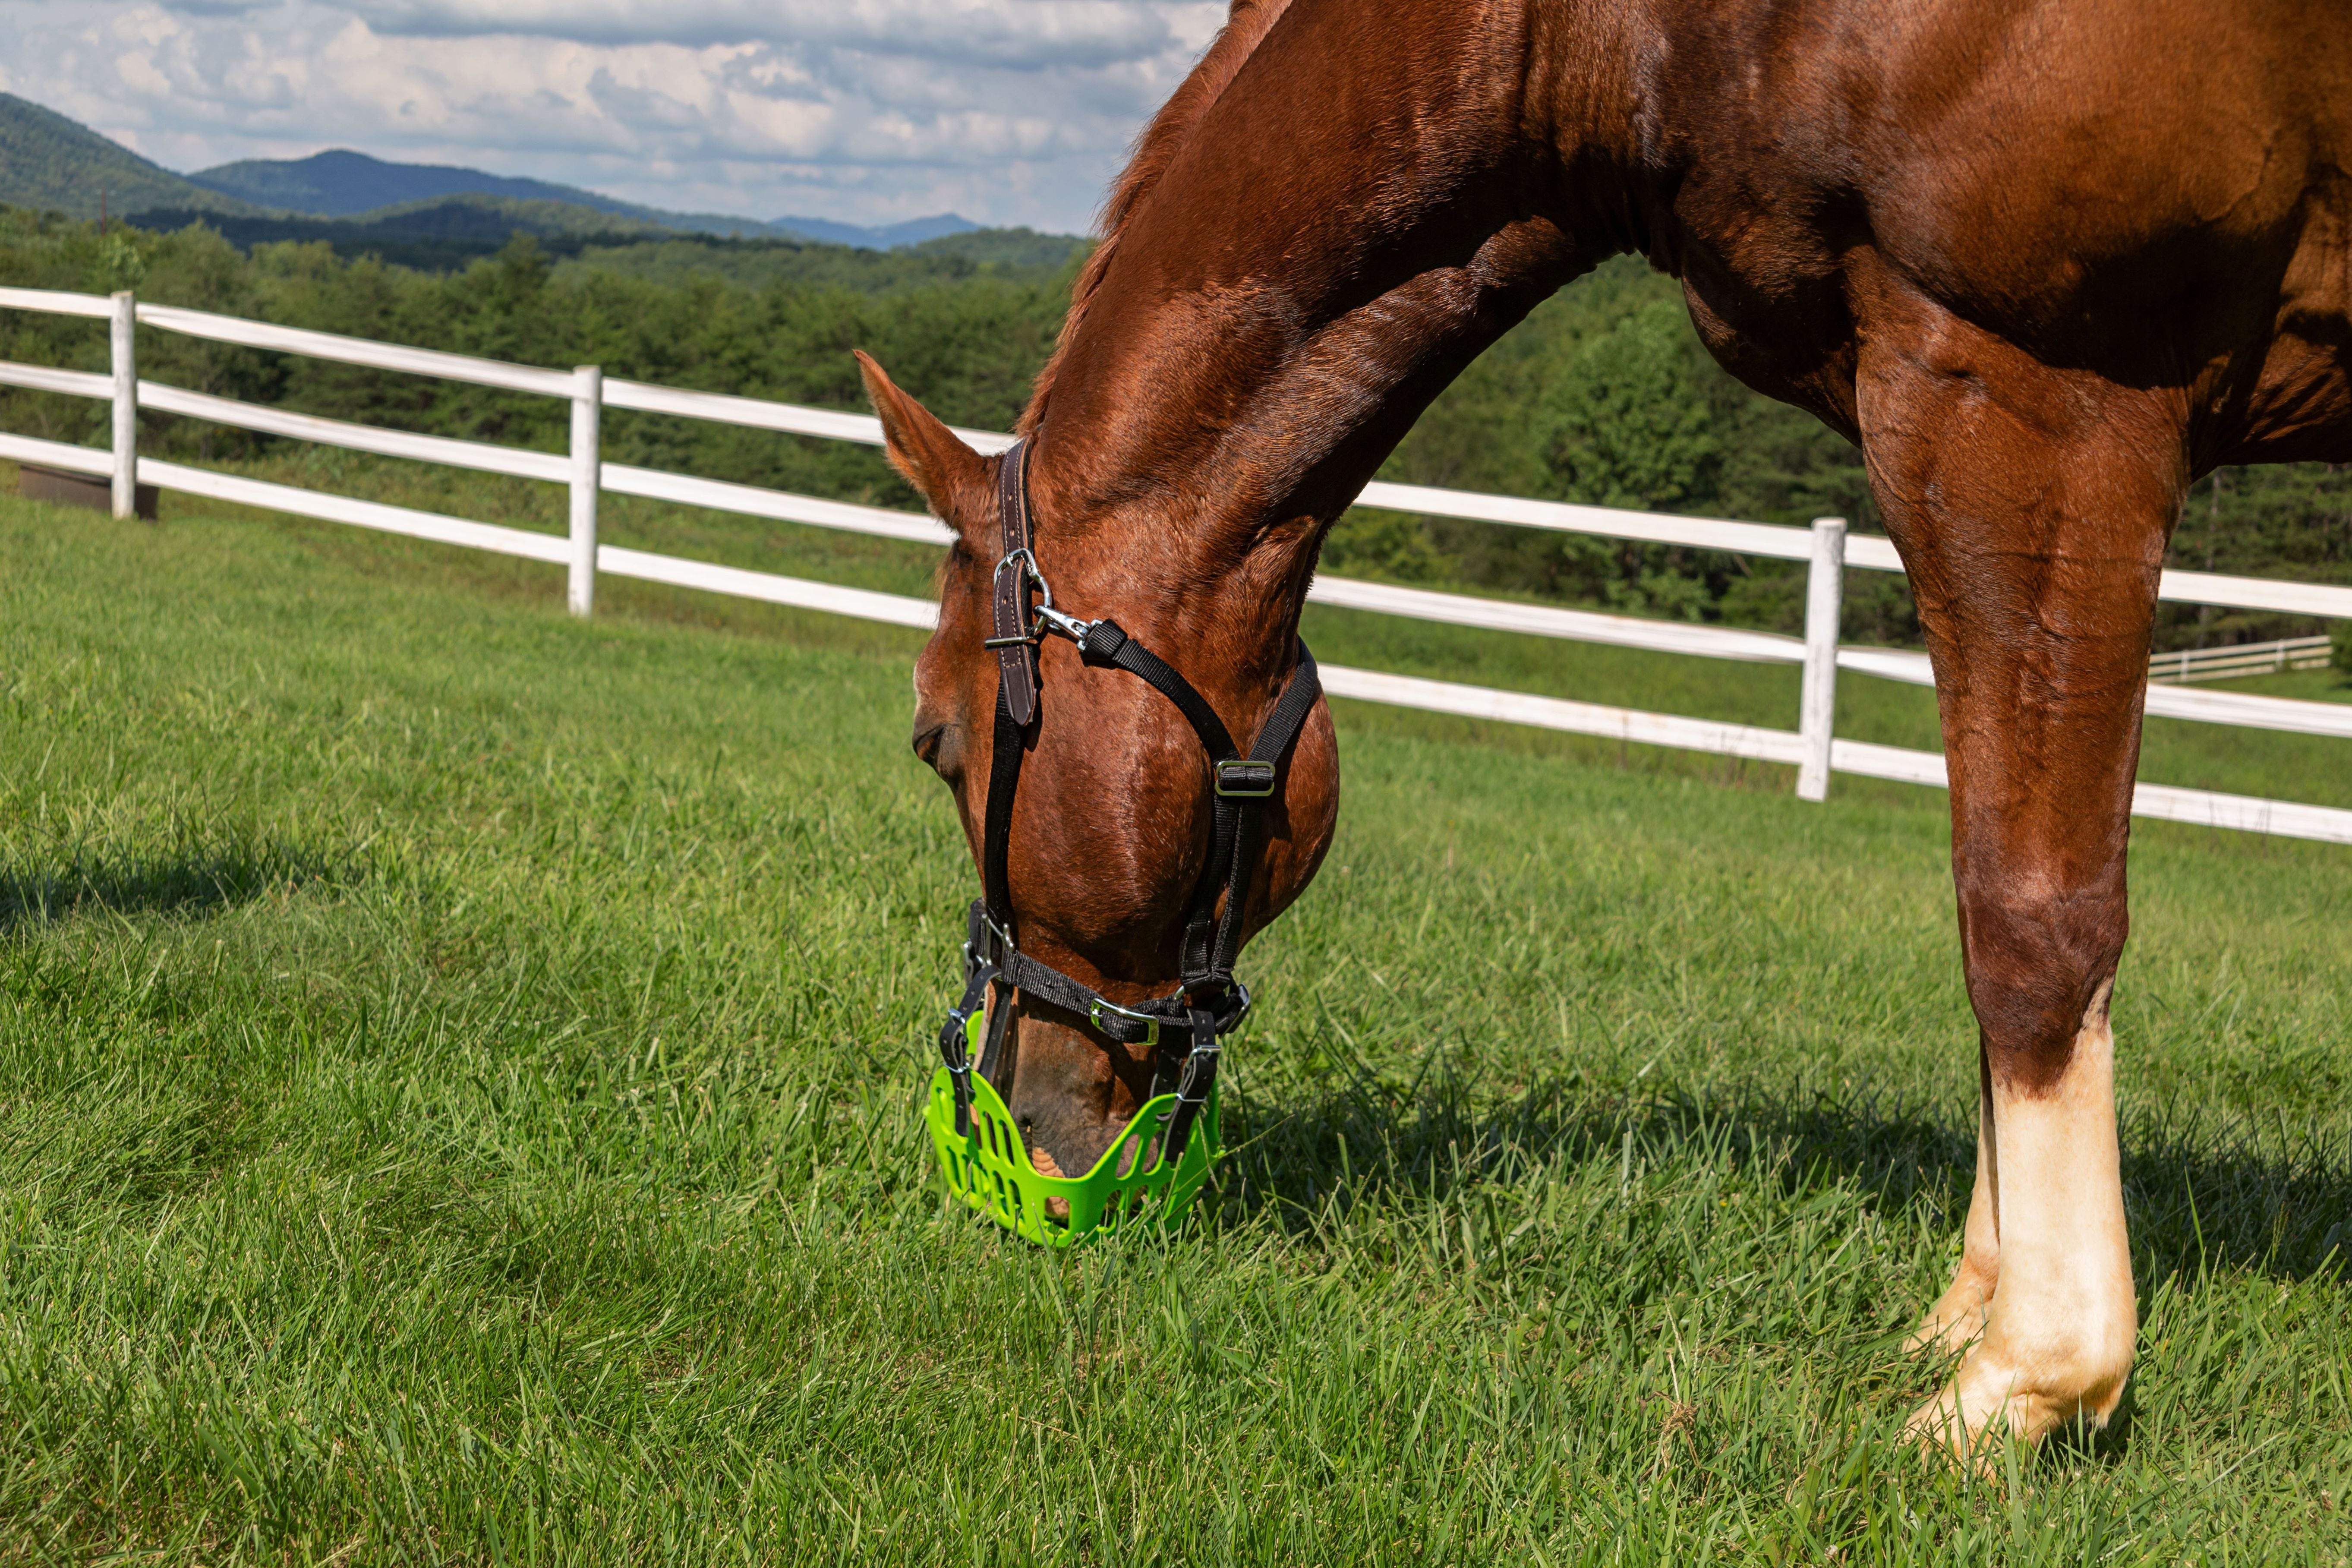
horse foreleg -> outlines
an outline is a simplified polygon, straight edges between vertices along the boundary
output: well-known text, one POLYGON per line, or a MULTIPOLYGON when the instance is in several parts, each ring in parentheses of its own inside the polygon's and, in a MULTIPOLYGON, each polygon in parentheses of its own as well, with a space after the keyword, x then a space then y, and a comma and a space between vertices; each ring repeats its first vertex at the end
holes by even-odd
POLYGON ((2137 1317, 2119 1178, 2108 998, 2126 934, 2126 852, 2148 637, 2161 554, 2184 480, 2179 433, 2156 396, 2039 365, 1998 340, 1913 301, 1906 331, 1879 333, 1864 357, 1856 397, 1876 492, 1906 563, 1936 666, 1954 824, 1954 859, 1967 985, 1980 1028, 1979 1161, 1962 1262, 1954 1283, 1920 1327, 1919 1341, 1966 1352, 1948 1386, 1913 1415, 1913 1431, 1967 1450, 1991 1428, 2034 1439, 2077 1415, 2103 1424, 2117 1404, 2133 1355, 2137 1317))

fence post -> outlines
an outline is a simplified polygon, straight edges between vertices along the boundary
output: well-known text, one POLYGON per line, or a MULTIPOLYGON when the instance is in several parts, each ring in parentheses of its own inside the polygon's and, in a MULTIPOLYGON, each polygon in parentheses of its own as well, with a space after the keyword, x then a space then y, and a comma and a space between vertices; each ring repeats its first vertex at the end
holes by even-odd
POLYGON ((112 293, 110 333, 112 384, 111 411, 112 426, 111 512, 116 519, 131 519, 136 512, 137 378, 135 362, 135 297, 128 290, 112 293))
POLYGON ((572 551, 569 569, 568 603, 571 614, 585 618, 593 614, 597 555, 597 509, 601 466, 600 447, 601 367, 589 365, 575 367, 571 425, 570 533, 572 551))
POLYGON ((1847 523, 1841 518, 1814 519, 1807 594, 1800 728, 1802 753, 1796 792, 1801 799, 1818 803, 1827 797, 1831 770, 1837 657, 1842 607, 1843 572, 1847 523))

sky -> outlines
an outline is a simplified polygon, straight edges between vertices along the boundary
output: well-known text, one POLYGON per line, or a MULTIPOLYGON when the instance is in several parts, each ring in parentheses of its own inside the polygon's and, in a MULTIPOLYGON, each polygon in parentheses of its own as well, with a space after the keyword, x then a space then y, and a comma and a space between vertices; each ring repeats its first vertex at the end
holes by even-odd
POLYGON ((649 205, 766 218, 792 215, 875 224, 950 211, 979 222, 1082 233, 1145 118, 1170 94, 1223 19, 1223 0, 0 0, 0 89, 60 111, 174 171, 346 147, 394 161, 452 163, 571 184, 649 205))

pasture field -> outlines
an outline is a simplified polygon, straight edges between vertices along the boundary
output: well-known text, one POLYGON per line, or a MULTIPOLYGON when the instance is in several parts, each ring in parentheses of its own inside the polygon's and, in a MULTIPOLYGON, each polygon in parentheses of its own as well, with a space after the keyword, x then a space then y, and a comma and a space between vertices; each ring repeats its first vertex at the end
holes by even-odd
MULTIPOLYGON (((1229 1158, 1191 1230, 1049 1258, 946 1205, 916 1115, 973 876, 942 790, 906 751, 909 634, 606 582, 599 620, 567 619, 553 570, 176 502, 161 528, 0 500, 0 1560, 198 1563, 2352 1563, 2352 850, 2144 823, 2135 832, 2136 930, 2116 1000, 2126 1191, 2144 1322, 2135 1381, 2116 1426, 1965 1474, 1906 1448, 1897 1428, 1940 1373, 1898 1343, 1956 1258, 1973 1154, 1973 1032, 1958 974, 1942 795, 1838 779, 1826 807, 1795 802, 1786 773, 1341 703, 1344 822, 1319 883, 1247 956, 1262 1005, 1230 1055, 1229 1158)), ((1790 724, 1787 674, 1327 616, 1309 628, 1325 658, 1520 684, 1790 724)), ((2352 769, 2317 742, 2172 724, 2151 733, 2148 776, 2342 803, 2352 769)), ((783 528, 694 552, 905 590, 920 557, 783 528)), ((1854 734, 1916 742, 1926 694, 1848 680, 1854 734)), ((614 511, 614 542, 678 547, 704 523, 614 511)), ((2270 686, 2342 699, 2338 676, 2270 686)))

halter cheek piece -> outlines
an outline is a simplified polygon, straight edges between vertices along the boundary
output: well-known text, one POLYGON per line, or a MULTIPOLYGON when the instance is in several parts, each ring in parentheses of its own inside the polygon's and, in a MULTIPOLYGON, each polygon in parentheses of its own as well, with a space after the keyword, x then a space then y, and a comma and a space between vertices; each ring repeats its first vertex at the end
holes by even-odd
POLYGON ((1058 610, 1034 553, 1025 477, 1027 441, 1006 451, 998 481, 1003 547, 992 586, 992 630, 985 645, 999 659, 999 694, 982 844, 983 897, 969 908, 964 993, 940 1032, 940 1048, 953 1085, 957 1136, 971 1133, 971 1073, 992 1074, 1011 1016, 1008 994, 991 1011, 980 1060, 972 1062, 967 1027, 992 988, 1024 994, 1087 1020, 1103 1037, 1154 1052, 1154 1097, 1174 1088, 1180 1099, 1161 1138, 1163 1150, 1181 1151, 1215 1080, 1221 1037, 1239 1026, 1250 1008, 1249 992, 1231 972, 1244 934, 1248 888, 1258 848, 1259 809, 1277 790, 1283 763, 1321 692, 1315 662, 1301 643, 1293 672, 1244 756, 1212 706, 1181 674, 1132 639, 1109 617, 1083 622, 1058 610), (1071 639, 1087 666, 1125 669, 1168 697, 1191 724, 1207 754, 1213 810, 1210 853, 1187 903, 1176 993, 1131 1007, 1120 1005, 1019 950, 1013 940, 1007 864, 1012 816, 1024 755, 1040 712, 1036 648, 1048 633, 1071 639), (1175 1051, 1160 1049, 1164 1036, 1174 1035, 1175 1051))

